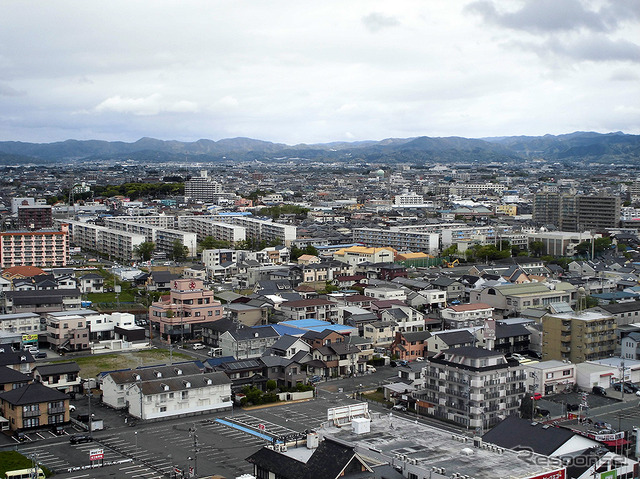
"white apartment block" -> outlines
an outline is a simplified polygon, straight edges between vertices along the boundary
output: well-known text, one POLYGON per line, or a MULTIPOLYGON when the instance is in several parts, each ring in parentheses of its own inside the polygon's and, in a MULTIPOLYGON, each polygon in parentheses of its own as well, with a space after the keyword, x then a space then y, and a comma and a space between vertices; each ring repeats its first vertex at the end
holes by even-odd
POLYGON ((364 290, 364 295, 373 298, 377 300, 394 300, 405 301, 407 298, 405 290, 401 288, 381 287, 366 287, 364 290))
POLYGON ((393 199, 395 206, 419 206, 424 205, 424 199, 423 195, 420 195, 412 191, 411 193, 395 195, 393 199))
POLYGON ((402 251, 424 252, 431 254, 437 254, 440 246, 440 236, 438 233, 414 231, 401 227, 392 227, 390 228, 355 228, 353 231, 353 241, 357 243, 362 243, 372 247, 387 247, 402 251))
POLYGON ((126 260, 131 260, 134 255, 134 248, 147 240, 144 235, 126 232, 77 221, 69 221, 71 240, 76 246, 86 249, 97 251, 115 258, 126 260))
POLYGON ((177 216, 178 229, 191 232, 196 234, 199 241, 209 236, 220 241, 226 241, 230 243, 234 243, 246 240, 246 228, 240 226, 219 221, 211 217, 203 216, 177 216))
POLYGON ((135 223, 139 223, 163 228, 178 229, 178 219, 176 216, 168 215, 131 215, 127 216, 117 216, 115 219, 135 223))
POLYGON ((483 326, 486 319, 492 319, 494 308, 484 303, 475 303, 469 304, 452 305, 445 308, 441 311, 441 315, 449 329, 454 329, 477 326, 483 326))
POLYGON ((207 171, 201 171, 201 177, 195 177, 185 182, 185 196, 195 200, 206 201, 211 201, 224 192, 221 184, 208 177, 207 171))
POLYGON ((296 227, 291 225, 287 225, 270 221, 256 219, 243 216, 229 215, 221 215, 211 217, 220 222, 232 224, 244 227, 246 230, 246 238, 261 241, 263 240, 268 242, 279 240, 286 246, 290 245, 292 241, 296 239, 297 231, 296 227))
POLYGON ((39 314, 30 312, 28 313, 0 314, 0 331, 12 333, 33 334, 46 333, 46 323, 42 322, 39 314))
POLYGON ((172 229, 158 227, 141 223, 135 223, 122 220, 115 218, 106 218, 105 223, 109 228, 145 236, 146 241, 155 243, 157 252, 172 253, 174 244, 177 241, 181 242, 188 250, 188 256, 195 256, 197 252, 197 235, 193 233, 172 229))

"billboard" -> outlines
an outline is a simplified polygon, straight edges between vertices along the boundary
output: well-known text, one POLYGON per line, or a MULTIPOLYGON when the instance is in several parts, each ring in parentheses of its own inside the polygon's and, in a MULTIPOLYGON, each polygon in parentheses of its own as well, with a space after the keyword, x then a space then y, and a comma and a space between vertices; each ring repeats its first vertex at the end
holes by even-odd
POLYGON ((533 476, 531 476, 525 479, 567 479, 566 474, 566 468, 562 468, 557 470, 533 476))
POLYGON ((22 341, 23 343, 36 342, 38 341, 38 334, 23 334, 22 337, 22 341))

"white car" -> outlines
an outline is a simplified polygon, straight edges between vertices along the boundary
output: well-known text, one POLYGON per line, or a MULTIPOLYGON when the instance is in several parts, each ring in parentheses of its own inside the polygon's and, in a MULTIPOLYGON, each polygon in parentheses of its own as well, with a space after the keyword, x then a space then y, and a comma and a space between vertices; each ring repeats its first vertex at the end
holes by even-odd
POLYGON ((205 345, 201 343, 196 343, 191 347, 195 350, 200 350, 205 349, 205 345))
POLYGON ((516 353, 512 353, 510 357, 511 359, 515 359, 519 361, 524 361, 525 359, 525 357, 520 354, 516 353))
POLYGON ((69 407, 69 411, 71 412, 75 412, 76 411, 76 407, 75 405, 71 405, 70 403, 69 407))

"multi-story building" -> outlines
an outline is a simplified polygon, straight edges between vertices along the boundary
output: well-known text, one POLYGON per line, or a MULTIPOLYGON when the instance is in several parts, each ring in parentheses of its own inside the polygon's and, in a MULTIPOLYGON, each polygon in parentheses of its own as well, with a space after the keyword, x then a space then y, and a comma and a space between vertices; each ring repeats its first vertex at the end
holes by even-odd
POLYGON ((213 201, 223 193, 222 185, 209 177, 207 171, 204 170, 200 172, 201 176, 192 178, 185 182, 185 196, 195 200, 207 202, 213 201))
POLYGON ((169 296, 151 304, 149 311, 149 317, 154 327, 160 331, 163 339, 173 342, 200 336, 203 323, 218 320, 223 317, 223 308, 220 302, 215 300, 213 291, 204 289, 203 281, 195 279, 177 279, 173 283, 169 296))
POLYGON ((0 331, 9 332, 20 333, 24 335, 37 335, 46 331, 46 325, 43 323, 40 315, 32 312, 26 312, 28 313, 6 314, 0 314, 0 331))
POLYGON ((47 328, 47 334, 51 348, 57 351, 77 351, 89 349, 90 345, 89 332, 89 324, 84 316, 71 313, 67 313, 57 314, 53 313, 46 316, 47 328))
POLYGON ((153 242, 156 246, 156 251, 168 254, 173 254, 174 246, 178 241, 186 248, 188 256, 195 256, 197 252, 197 234, 173 229, 163 228, 142 223, 135 223, 115 218, 107 218, 104 223, 108 228, 144 236, 147 242, 153 242))
POLYGON ((0 312, 7 314, 27 313, 31 312, 36 313, 46 313, 80 309, 81 305, 81 293, 79 289, 76 288, 72 289, 59 289, 37 290, 15 291, 5 291, 0 294, 0 312))
POLYGON ((287 301, 280 306, 280 310, 285 317, 290 320, 311 319, 315 319, 324 321, 337 322, 338 318, 338 308, 337 303, 323 299, 305 299, 307 300, 287 301))
POLYGON ((85 249, 96 251, 107 255, 115 259, 130 260, 134 259, 134 254, 135 248, 146 241, 146 237, 141 234, 130 233, 125 231, 121 231, 105 227, 77 221, 69 221, 71 240, 75 245, 85 249))
POLYGON ((554 192, 543 192, 535 195, 533 205, 533 221, 539 224, 547 224, 556 225, 559 230, 572 232, 590 230, 601 232, 609 228, 617 228, 620 222, 621 202, 620 197, 603 195, 595 196, 562 194, 554 192))
POLYGON ((543 395, 552 395, 571 391, 577 382, 577 372, 576 365, 567 361, 550 360, 550 361, 535 362, 524 365, 529 374, 527 374, 527 384, 528 392, 533 393, 540 393, 543 395))
POLYGON ((495 425, 505 417, 517 413, 522 398, 526 391, 526 375, 524 369, 517 360, 508 360, 500 353, 475 347, 459 347, 444 351, 425 362, 424 374, 425 378, 424 390, 413 393, 421 400, 432 404, 434 415, 471 428, 478 428, 483 431, 495 425))
POLYGON ((395 206, 404 206, 402 207, 411 206, 424 206, 424 196, 418 194, 414 192, 409 193, 396 195, 393 198, 395 206))
POLYGON ((244 227, 246 231, 246 240, 264 241, 268 242, 279 241, 286 246, 290 245, 292 241, 296 239, 297 231, 296 227, 292 225, 287 225, 270 221, 256 219, 238 215, 219 215, 211 217, 216 221, 232 224, 244 227))
POLYGON ((199 241, 207 237, 211 237, 216 240, 229 242, 231 244, 248 239, 246 233, 246 229, 242 226, 226 223, 207 216, 178 216, 177 219, 178 224, 177 228, 184 231, 188 231, 196 234, 199 241))
POLYGON ((60 267, 66 266, 69 256, 68 228, 63 224, 59 230, 20 231, 0 233, 0 268, 7 268, 15 266, 60 267))
POLYGON ((480 326, 484 325, 485 320, 493 317, 494 308, 484 303, 474 303, 470 304, 451 305, 441 310, 441 317, 443 318, 448 329, 456 329, 466 327, 480 326))
POLYGON ((562 282, 555 283, 537 283, 509 284, 485 288, 477 292, 471 292, 471 301, 485 303, 494 308, 496 314, 507 316, 521 313, 524 309, 545 307, 552 303, 564 302, 575 306, 576 298, 576 287, 570 283, 562 282))
POLYGON ((50 388, 39 383, 35 382, 25 386, 5 392, 0 392, 0 414, 8 420, 10 430, 15 431, 37 428, 43 426, 50 426, 61 425, 70 421, 69 408, 69 396, 55 389, 50 388))
POLYGON ((353 241, 364 244, 370 247, 392 248, 396 250, 406 251, 423 252, 431 254, 436 254, 440 247, 440 235, 437 233, 416 231, 410 230, 400 227, 393 227, 389 228, 353 228, 353 241))
POLYGON ((542 356, 544 360, 568 360, 574 363, 581 363, 586 361, 607 358, 613 355, 617 346, 616 327, 616 322, 613 316, 594 311, 583 311, 570 313, 548 314, 542 317, 543 336, 542 341, 542 356))
POLYGON ((18 227, 22 229, 35 230, 49 228, 53 228, 52 211, 52 207, 45 205, 27 205, 27 206, 18 206, 18 227))

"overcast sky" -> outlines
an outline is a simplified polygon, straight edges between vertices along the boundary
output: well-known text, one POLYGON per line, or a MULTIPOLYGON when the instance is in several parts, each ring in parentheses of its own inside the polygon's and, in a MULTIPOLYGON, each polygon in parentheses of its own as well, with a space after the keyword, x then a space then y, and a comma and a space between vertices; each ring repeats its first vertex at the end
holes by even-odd
POLYGON ((558 134, 581 130, 640 134, 640 10, 638 0, 589 1, 585 0, 342 0, 188 1, 0 0, 0 140, 46 142, 70 139, 136 140, 142 137, 190 141, 205 137, 214 140, 241 136, 290 144, 421 136, 485 136, 558 134))

